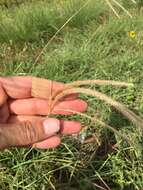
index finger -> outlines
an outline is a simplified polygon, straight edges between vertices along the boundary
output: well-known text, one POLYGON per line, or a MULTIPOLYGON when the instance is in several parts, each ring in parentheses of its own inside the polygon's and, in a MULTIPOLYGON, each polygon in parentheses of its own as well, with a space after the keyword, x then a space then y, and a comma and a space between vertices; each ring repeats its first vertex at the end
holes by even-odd
POLYGON ((56 93, 64 88, 64 84, 59 82, 43 79, 38 78, 29 76, 14 76, 10 77, 0 77, 0 82, 7 95, 11 98, 16 99, 20 99, 34 97, 40 96, 38 97, 43 99, 41 91, 42 93, 41 86, 46 94, 46 96, 45 98, 49 98, 47 96, 50 95, 52 89, 53 94, 54 93, 56 93), (35 82, 32 82, 33 81, 35 82))

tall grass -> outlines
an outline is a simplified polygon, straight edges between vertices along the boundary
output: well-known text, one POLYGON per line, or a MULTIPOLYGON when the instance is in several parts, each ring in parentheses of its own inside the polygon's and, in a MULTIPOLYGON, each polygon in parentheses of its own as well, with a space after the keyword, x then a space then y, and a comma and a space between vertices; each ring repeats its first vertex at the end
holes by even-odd
MULTIPOLYGON (((1 15, 0 17, 1 21, 0 28, 0 38, 1 42, 18 41, 33 41, 41 39, 41 37, 48 39, 51 36, 59 29, 59 27, 63 25, 69 17, 79 9, 84 3, 84 1, 82 0, 78 2, 74 0, 75 1, 68 2, 60 1, 60 3, 54 2, 52 4, 47 2, 48 3, 41 2, 33 3, 29 5, 20 6, 20 8, 15 8, 13 12, 13 10, 8 11, 6 10, 1 11, 1 15)), ((86 7, 81 11, 79 13, 76 17, 77 18, 73 18, 69 25, 77 27, 81 27, 86 25, 90 21, 96 19, 96 20, 103 14, 104 14, 107 9, 100 1, 94 2, 95 1, 90 1, 86 7)))

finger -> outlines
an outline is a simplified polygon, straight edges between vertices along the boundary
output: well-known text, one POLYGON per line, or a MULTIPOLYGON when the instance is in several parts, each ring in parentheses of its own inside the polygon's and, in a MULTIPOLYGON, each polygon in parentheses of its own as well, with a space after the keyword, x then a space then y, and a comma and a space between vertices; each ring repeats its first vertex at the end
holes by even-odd
POLYGON ((25 146, 33 144, 45 140, 49 137, 53 136, 54 135, 58 132, 60 128, 60 124, 59 120, 51 118, 48 118, 48 119, 37 122, 35 126, 34 124, 28 121, 27 121, 19 123, 9 124, 0 124, 0 149, 2 149, 10 147, 21 146, 25 146))
MULTIPOLYGON (((42 99, 30 98, 31 99, 26 99, 11 101, 9 103, 9 108, 10 112, 15 114, 18 115, 46 115, 49 113, 50 103, 49 101, 46 101, 42 99)), ((52 114, 56 114, 67 115, 73 114, 73 112, 67 111, 65 110, 71 110, 80 112, 84 112, 87 108, 87 104, 85 101, 78 99, 75 100, 67 101, 60 102, 58 103, 57 104, 54 108, 52 114)))
POLYGON ((26 76, 22 77, 17 77, 18 76, 14 77, 0 77, 0 81, 4 89, 8 96, 10 96, 10 97, 15 99, 16 98, 26 98, 31 97, 31 93, 32 81, 32 77, 27 77, 29 76, 25 77, 26 76))
POLYGON ((53 109, 51 114, 67 115, 71 115, 75 112, 73 111, 80 112, 85 112, 87 109, 87 103, 84 101, 79 99, 75 99, 77 100, 67 101, 60 102, 53 108, 55 109, 53 109), (72 111, 69 111, 70 110, 72 111))
POLYGON ((68 95, 62 98, 61 97, 61 101, 66 100, 73 100, 78 98, 78 94, 70 94, 72 95, 68 95))
MULTIPOLYGON (((14 99, 16 99, 29 98, 33 96, 33 97, 46 98, 46 99, 53 94, 55 94, 60 91, 63 90, 64 86, 64 84, 59 82, 49 80, 45 79, 38 78, 29 76, 20 76, 22 77, 16 76, 12 76, 14 77, 0 77, 0 82, 2 85, 8 96, 14 99), (46 97, 43 97, 43 90, 46 95, 46 97), (31 82, 34 81, 35 81, 35 83, 31 82), (34 84, 34 87, 31 86, 34 84), (35 78, 36 80, 36 81, 34 80, 35 78)), ((66 98, 75 99, 75 95, 70 95, 66 98)))
MULTIPOLYGON (((32 87, 31 91, 32 97, 38 98, 49 99, 54 96, 60 92, 65 88, 65 84, 54 81, 49 80, 41 78, 33 77, 32 80, 32 87)), ((63 99, 67 99, 67 100, 71 99, 75 99, 77 97, 77 93, 76 95, 74 94, 72 94, 70 95, 65 96, 67 97, 63 97, 63 99)))
MULTIPOLYGON (((60 120, 60 131, 62 134, 69 135, 77 133, 81 130, 81 123, 76 121, 72 121, 60 120)), ((8 121, 8 123, 19 123, 25 121, 30 121, 33 125, 37 125, 35 124, 38 123, 44 119, 45 119, 44 117, 32 116, 11 116, 8 121)))
POLYGON ((0 106, 4 104, 6 102, 7 96, 3 88, 2 87, 1 82, 0 84, 0 106))
POLYGON ((5 102, 0 108, 0 123, 5 123, 7 120, 9 116, 9 112, 7 104, 7 102, 5 102))
POLYGON ((33 147, 41 149, 44 149, 55 148, 60 145, 61 141, 59 137, 58 136, 55 136, 51 137, 45 140, 38 143, 35 143, 33 146, 33 147))
POLYGON ((60 124, 61 128, 60 130, 61 134, 69 135, 79 133, 82 127, 80 122, 74 121, 72 121, 60 120, 60 124))
POLYGON ((8 107, 6 102, 7 96, 3 88, 2 87, 1 82, 0 85, 0 123, 3 123, 8 119, 9 115, 8 107))

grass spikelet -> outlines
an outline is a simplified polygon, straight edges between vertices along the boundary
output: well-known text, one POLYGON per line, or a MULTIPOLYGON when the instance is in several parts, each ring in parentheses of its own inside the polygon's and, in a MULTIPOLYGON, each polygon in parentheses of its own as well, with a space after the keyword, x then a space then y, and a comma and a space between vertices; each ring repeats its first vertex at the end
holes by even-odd
POLYGON ((89 80, 85 81, 78 81, 71 83, 67 84, 65 88, 62 92, 60 92, 56 95, 52 97, 53 101, 50 108, 50 114, 55 104, 62 98, 67 95, 75 93, 80 93, 84 94, 98 98, 103 101, 112 106, 118 111, 122 113, 127 119, 137 126, 143 128, 143 119, 137 115, 132 111, 130 110, 123 104, 114 100, 110 97, 105 94, 100 92, 96 90, 94 90, 87 88, 76 88, 74 87, 79 86, 87 84, 100 84, 98 85, 108 84, 120 86, 133 86, 133 84, 127 83, 123 83, 119 82, 111 81, 92 80, 89 80))
POLYGON ((66 85, 65 89, 74 87, 78 86, 87 85, 93 84, 100 85, 109 85, 117 87, 132 87, 134 86, 133 83, 122 82, 118 81, 108 80, 86 80, 82 81, 75 81, 70 83, 66 85))

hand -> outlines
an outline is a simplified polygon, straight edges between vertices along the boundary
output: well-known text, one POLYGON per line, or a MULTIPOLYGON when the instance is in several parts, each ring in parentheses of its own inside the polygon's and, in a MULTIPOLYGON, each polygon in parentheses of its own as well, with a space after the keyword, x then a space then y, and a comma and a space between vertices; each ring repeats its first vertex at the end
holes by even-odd
MULTIPOLYGON (((60 138, 56 133, 64 134, 68 134, 68 135, 79 132, 81 128, 81 124, 79 122, 73 121, 60 120, 52 118, 44 118, 48 114, 49 108, 49 100, 33 97, 32 96, 32 77, 28 76, 29 77, 0 77, 0 149, 18 146, 24 147, 27 146, 33 146, 39 148, 52 148, 58 146, 60 143, 60 138)), ((52 115, 57 114, 63 115, 67 115, 72 114, 67 111, 61 111, 57 109, 70 109, 74 111, 84 112, 87 107, 87 103, 77 98, 76 94, 66 97, 62 100, 55 106, 53 110, 52 115)), ((55 93, 64 88, 64 83, 53 82, 53 86, 52 89, 54 93, 55 93)), ((49 81, 45 80, 47 83, 44 90, 50 91, 49 81)))

